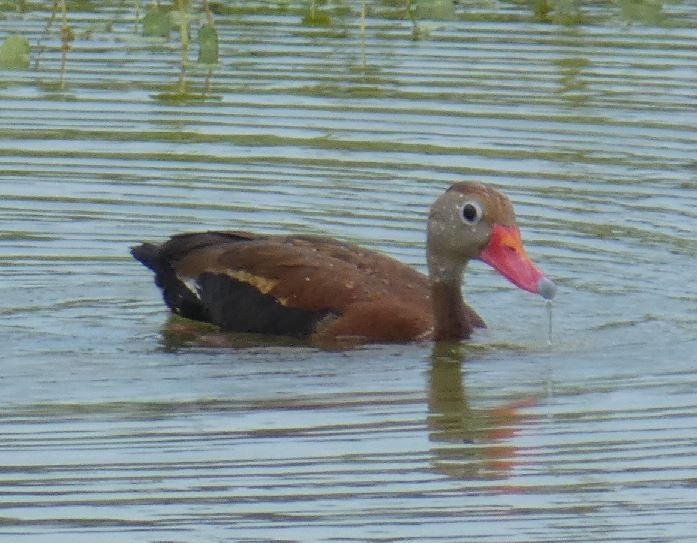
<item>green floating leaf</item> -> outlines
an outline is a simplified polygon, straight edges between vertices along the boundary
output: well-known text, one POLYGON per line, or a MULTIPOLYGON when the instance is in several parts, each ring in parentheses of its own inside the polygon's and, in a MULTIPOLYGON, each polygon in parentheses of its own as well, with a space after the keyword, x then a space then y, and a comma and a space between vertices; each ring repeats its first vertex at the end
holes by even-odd
POLYGON ((551 22, 551 14, 552 8, 548 0, 533 0, 532 5, 534 16, 537 21, 547 23, 551 22))
POLYGON ((331 17, 328 13, 315 9, 309 9, 305 14, 302 20, 302 24, 306 26, 321 27, 330 27, 333 25, 333 21, 331 17))
POLYGON ((30 46, 28 40, 23 36, 15 34, 8 36, 0 48, 0 68, 4 69, 21 70, 25 70, 29 68, 30 60, 30 46))
POLYGON ((663 7, 659 1, 655 0, 620 0, 621 15, 629 22, 637 22, 650 25, 659 26, 665 23, 666 17, 663 11, 663 7))
POLYGON ((219 60, 219 50, 218 35, 216 29, 210 25, 204 25, 199 30, 198 38, 199 50, 198 62, 205 64, 217 64, 219 60))
POLYGON ((168 12, 154 8, 149 10, 143 19, 143 35, 146 37, 162 37, 166 38, 170 35, 172 23, 168 12))
POLYGON ((175 92, 164 92, 153 95, 153 98, 162 103, 175 105, 189 103, 195 101, 200 101, 200 96, 184 91, 177 91, 175 92))
POLYGON ((456 10, 455 12, 456 3, 451 0, 416 0, 412 2, 415 17, 420 20, 426 19, 435 20, 452 21, 456 19, 456 10))

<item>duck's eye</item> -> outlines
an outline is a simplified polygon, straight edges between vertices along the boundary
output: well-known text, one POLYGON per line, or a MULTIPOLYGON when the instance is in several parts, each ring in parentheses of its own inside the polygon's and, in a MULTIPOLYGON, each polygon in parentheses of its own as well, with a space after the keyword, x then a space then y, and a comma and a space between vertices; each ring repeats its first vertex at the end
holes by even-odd
POLYGON ((478 202, 473 201, 469 201, 461 204, 461 215, 463 222, 469 225, 473 225, 477 224, 481 220, 483 216, 483 212, 481 206, 478 202))

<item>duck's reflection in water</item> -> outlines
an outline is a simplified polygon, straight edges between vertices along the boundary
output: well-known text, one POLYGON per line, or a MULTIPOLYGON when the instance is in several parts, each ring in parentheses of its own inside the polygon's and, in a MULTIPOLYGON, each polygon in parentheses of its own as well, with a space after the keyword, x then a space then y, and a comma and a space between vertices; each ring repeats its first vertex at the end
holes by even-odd
POLYGON ((511 475, 520 457, 514 438, 522 426, 531 422, 532 416, 523 412, 525 408, 536 404, 535 398, 516 398, 500 406, 476 408, 471 405, 467 394, 466 381, 466 357, 473 352, 467 345, 460 343, 442 343, 434 345, 430 372, 428 428, 432 444, 433 466, 438 471, 456 479, 506 479, 511 475))

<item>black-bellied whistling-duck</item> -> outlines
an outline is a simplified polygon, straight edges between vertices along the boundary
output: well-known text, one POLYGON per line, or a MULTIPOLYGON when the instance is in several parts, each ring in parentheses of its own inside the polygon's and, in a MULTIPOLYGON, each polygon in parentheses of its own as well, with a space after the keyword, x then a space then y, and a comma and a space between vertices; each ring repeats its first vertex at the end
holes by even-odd
POLYGON ((353 244, 326 237, 304 235, 274 236, 235 232, 206 232, 175 235, 162 245, 146 243, 132 248, 132 255, 155 273, 156 284, 162 289, 164 300, 173 312, 187 318, 216 324, 224 331, 281 335, 305 338, 316 344, 338 343, 399 342, 430 339, 439 340, 468 339, 474 328, 486 326, 477 313, 463 302, 461 290, 463 272, 469 260, 477 258, 487 263, 519 287, 549 299, 555 295, 556 286, 532 262, 525 253, 511 203, 506 196, 484 184, 465 182, 454 184, 434 202, 428 219, 427 254, 429 277, 389 257, 353 244))

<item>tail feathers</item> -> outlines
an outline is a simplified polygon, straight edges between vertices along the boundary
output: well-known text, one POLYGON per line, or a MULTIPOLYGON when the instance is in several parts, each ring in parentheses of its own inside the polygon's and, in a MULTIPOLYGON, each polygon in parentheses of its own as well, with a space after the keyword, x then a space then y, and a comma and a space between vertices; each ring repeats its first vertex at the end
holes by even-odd
POLYGON ((207 321, 208 317, 207 312, 196 293, 189 289, 185 283, 181 281, 169 259, 164 255, 161 246, 149 243, 145 243, 132 247, 130 252, 135 259, 155 273, 155 284, 161 289, 164 301, 172 311, 184 317, 196 320, 207 321))
POLYGON ((157 274, 159 269, 162 267, 160 246, 150 243, 144 243, 140 245, 131 247, 130 252, 133 257, 151 270, 157 274))

